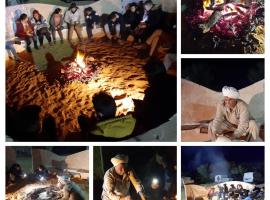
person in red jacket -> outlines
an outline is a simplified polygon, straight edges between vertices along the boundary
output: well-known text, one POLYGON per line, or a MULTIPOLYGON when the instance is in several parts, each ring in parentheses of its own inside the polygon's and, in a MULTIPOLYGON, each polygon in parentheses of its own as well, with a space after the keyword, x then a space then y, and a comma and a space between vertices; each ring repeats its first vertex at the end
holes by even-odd
POLYGON ((27 46, 27 51, 30 52, 31 52, 31 50, 30 45, 33 40, 35 49, 38 49, 37 42, 37 38, 34 32, 34 29, 32 25, 29 20, 28 16, 24 13, 20 15, 20 17, 16 23, 17 28, 15 36, 16 36, 20 39, 25 41, 27 46))

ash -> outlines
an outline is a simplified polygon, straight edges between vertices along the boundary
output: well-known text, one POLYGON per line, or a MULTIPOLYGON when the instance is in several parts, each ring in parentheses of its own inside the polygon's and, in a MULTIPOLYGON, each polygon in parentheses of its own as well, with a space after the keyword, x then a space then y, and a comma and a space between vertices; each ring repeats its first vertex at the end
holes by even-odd
POLYGON ((33 191, 25 195, 27 196, 21 200, 48 200, 46 199, 55 200, 62 199, 63 197, 63 195, 61 191, 58 187, 54 186, 48 186, 50 187, 40 188, 34 189, 33 191))

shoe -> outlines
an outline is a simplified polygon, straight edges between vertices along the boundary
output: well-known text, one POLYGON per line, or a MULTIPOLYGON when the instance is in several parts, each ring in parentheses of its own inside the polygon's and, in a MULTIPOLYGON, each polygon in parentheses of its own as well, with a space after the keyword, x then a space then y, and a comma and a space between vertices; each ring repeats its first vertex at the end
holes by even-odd
POLYGON ((53 43, 56 44, 56 41, 54 39, 53 43))

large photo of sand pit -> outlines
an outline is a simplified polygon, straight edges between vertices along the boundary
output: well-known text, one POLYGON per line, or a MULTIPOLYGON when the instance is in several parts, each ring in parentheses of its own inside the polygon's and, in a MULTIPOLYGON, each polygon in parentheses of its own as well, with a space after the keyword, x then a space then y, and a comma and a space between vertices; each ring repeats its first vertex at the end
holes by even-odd
POLYGON ((80 3, 74 1, 66 6, 57 4, 29 3, 6 6, 6 127, 7 141, 116 141, 120 140, 135 141, 176 141, 176 1, 172 0, 168 1, 122 1, 100 0, 90 4, 80 3))
POLYGON ((251 141, 256 142, 264 141, 264 59, 182 59, 181 100, 181 117, 181 136, 182 142, 186 142, 190 141, 197 142, 228 142, 235 141, 247 142, 251 141))

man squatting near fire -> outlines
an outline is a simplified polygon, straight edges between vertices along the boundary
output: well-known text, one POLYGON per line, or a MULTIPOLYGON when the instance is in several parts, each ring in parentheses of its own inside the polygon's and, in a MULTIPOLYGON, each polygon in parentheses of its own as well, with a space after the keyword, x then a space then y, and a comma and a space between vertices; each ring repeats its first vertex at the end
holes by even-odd
POLYGON ((114 166, 107 170, 104 176, 103 190, 101 199, 104 200, 131 200, 131 197, 129 193, 130 185, 131 182, 136 191, 140 196, 142 200, 145 200, 145 197, 143 193, 143 187, 139 181, 135 178, 134 173, 131 169, 128 168, 128 156, 119 154, 112 158, 111 157, 111 161, 113 165, 114 166))
POLYGON ((258 127, 255 121, 251 116, 248 110, 248 105, 244 101, 240 99, 240 95, 237 89, 233 87, 224 86, 222 89, 222 93, 224 97, 222 101, 217 105, 216 115, 213 121, 209 125, 208 132, 209 138, 210 136, 211 141, 216 141, 219 136, 224 136, 224 134, 229 132, 233 132, 233 136, 228 139, 232 140, 236 140, 243 136, 250 136, 255 142, 258 137, 259 131, 258 127))

